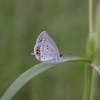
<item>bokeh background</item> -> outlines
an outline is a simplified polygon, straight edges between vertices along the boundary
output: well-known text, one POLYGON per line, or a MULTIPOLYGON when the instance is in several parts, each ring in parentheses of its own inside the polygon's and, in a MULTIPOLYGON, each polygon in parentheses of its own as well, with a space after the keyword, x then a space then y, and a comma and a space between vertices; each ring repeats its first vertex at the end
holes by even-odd
MULTIPOLYGON (((16 78, 19 76, 34 65, 40 63, 40 62, 36 60, 34 56, 31 55, 31 52, 33 52, 33 48, 35 44, 36 39, 41 32, 43 31, 47 31, 52 38, 53 38, 57 45, 61 53, 66 51, 70 53, 73 56, 87 57, 86 50, 86 48, 89 30, 88 25, 88 0, 1 0, 0 3, 0 98, 3 94, 16 78)), ((84 88, 84 78, 85 68, 84 64, 72 62, 66 62, 68 63, 63 63, 55 66, 32 79, 21 88, 13 98, 12 100, 82 100, 83 96, 84 88)), ((100 96, 99 97, 100 91, 100 86, 98 85, 100 81, 98 81, 96 92, 95 100, 99 100, 100 96)), ((99 0, 95 0, 94 4, 96 8, 96 6, 99 0)), ((69 56, 68 54, 64 54, 64 56, 69 56)), ((100 80, 100 78, 97 79, 100 80)))

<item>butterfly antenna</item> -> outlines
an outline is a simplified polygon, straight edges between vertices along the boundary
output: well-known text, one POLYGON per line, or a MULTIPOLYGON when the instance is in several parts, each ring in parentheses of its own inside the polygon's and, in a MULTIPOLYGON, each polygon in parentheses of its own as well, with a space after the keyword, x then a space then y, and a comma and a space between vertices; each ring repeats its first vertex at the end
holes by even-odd
POLYGON ((71 55, 71 53, 69 53, 66 51, 62 53, 62 55, 65 54, 67 54, 71 55))

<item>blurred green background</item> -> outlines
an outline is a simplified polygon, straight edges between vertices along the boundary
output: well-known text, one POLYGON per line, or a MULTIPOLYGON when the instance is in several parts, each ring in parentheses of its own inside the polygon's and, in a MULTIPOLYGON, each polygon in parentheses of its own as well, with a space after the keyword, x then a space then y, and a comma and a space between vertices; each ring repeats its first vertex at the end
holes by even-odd
MULTIPOLYGON (((88 0, 8 0, 1 0, 0 3, 0 98, 3 94, 16 78, 19 76, 34 65, 39 63, 41 62, 37 61, 35 57, 31 55, 31 52, 33 52, 33 48, 35 44, 36 39, 41 32, 43 31, 47 31, 52 38, 53 38, 57 45, 61 53, 65 51, 71 53, 73 57, 74 56, 87 57, 86 53, 86 49, 88 34, 88 0)), ((83 96, 84 88, 84 80, 85 66, 80 63, 71 62, 67 63, 63 63, 58 65, 40 74, 31 80, 19 90, 12 100, 82 100, 83 96)), ((99 100, 100 96, 100 85, 99 87, 100 81, 98 81, 96 92, 95 100, 99 100)), ((98 0, 95 0, 94 4, 96 5, 98 0)), ((64 56, 68 56, 68 54, 64 54, 64 56)), ((100 79, 99 77, 98 80, 100 79)))

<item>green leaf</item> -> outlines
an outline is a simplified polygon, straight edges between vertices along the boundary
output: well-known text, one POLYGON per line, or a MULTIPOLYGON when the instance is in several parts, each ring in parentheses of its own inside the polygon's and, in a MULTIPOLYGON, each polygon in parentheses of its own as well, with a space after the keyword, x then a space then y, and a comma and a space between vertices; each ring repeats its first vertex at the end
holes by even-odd
POLYGON ((74 62, 72 61, 77 62, 77 61, 82 62, 90 62, 90 60, 88 59, 77 57, 64 57, 60 59, 58 60, 60 61, 53 61, 43 62, 34 66, 28 70, 26 71, 15 80, 4 94, 1 98, 1 100, 10 100, 22 86, 27 83, 30 79, 37 75, 50 68, 53 67, 53 66, 63 62, 69 61, 67 62, 71 61, 74 62))

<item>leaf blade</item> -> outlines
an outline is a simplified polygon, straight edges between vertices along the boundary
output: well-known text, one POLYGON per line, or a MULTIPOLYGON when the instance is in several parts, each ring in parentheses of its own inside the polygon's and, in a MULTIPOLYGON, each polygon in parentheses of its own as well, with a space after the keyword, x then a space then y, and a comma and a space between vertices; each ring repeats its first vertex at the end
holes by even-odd
POLYGON ((54 62, 55 61, 51 62, 51 61, 41 63, 34 66, 26 71, 15 80, 7 90, 1 98, 1 100, 9 100, 16 94, 18 90, 32 78, 46 70, 54 66, 55 65, 60 64, 58 63, 69 62, 79 62, 77 61, 86 62, 90 62, 90 60, 88 59, 83 58, 79 57, 64 57, 59 60, 60 61, 54 62))

